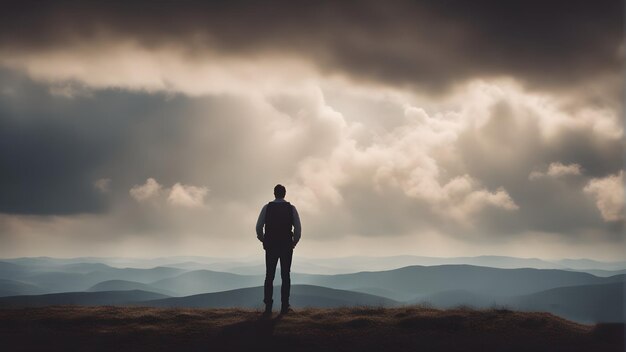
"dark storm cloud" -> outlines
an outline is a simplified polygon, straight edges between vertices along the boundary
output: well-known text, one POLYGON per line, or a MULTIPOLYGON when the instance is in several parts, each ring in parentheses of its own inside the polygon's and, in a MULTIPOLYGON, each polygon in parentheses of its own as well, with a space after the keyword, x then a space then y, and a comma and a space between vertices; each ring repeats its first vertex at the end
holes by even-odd
POLYGON ((623 59, 619 53, 623 35, 623 0, 607 0, 593 3, 585 0, 532 2, 515 0, 432 1, 326 1, 278 1, 266 2, 244 1, 187 1, 77 2, 71 1, 43 2, 18 1, 4 5, 0 21, 0 48, 4 50, 37 51, 106 38, 135 40, 146 48, 167 44, 183 47, 191 55, 202 55, 203 49, 209 48, 226 54, 241 55, 269 52, 281 52, 296 55, 312 61, 325 71, 347 73, 354 78, 418 87, 437 92, 453 83, 476 77, 511 75, 528 83, 548 87, 564 87, 606 74, 619 74, 623 59))
MULTIPOLYGON (((62 215, 106 212, 111 204, 130 202, 129 189, 152 176, 168 188, 177 183, 210 187, 211 198, 247 202, 256 197, 264 200, 276 179, 294 173, 299 159, 304 155, 327 153, 326 144, 334 144, 331 126, 307 124, 307 115, 297 119, 308 127, 295 136, 303 145, 292 143, 290 152, 270 142, 276 124, 266 124, 264 112, 245 98, 223 95, 212 97, 189 98, 184 95, 168 95, 110 89, 87 91, 77 88, 79 95, 71 97, 55 95, 55 86, 41 85, 18 73, 0 69, 0 207, 0 213, 19 214, 62 215), (93 183, 102 178, 110 179, 110 192, 101 192, 93 183), (250 174, 255 174, 255 182, 250 182, 250 174), (259 189, 258 184, 267 185, 267 189, 259 189)), ((311 102, 299 101, 300 109, 314 110, 311 102)), ((282 123, 288 131, 290 122, 288 118, 282 123)))
POLYGON ((102 91, 92 96, 70 99, 50 94, 49 89, 33 83, 21 75, 0 71, 0 170, 0 212, 19 214, 65 214, 101 212, 107 208, 107 197, 97 190, 94 183, 98 178, 119 176, 117 168, 106 167, 112 160, 127 155, 136 156, 135 165, 143 162, 146 169, 128 168, 126 173, 141 172, 155 172, 155 166, 145 148, 137 150, 133 143, 138 139, 149 144, 157 152, 159 146, 165 148, 177 133, 178 121, 167 117, 180 106, 181 101, 174 99, 165 100, 162 95, 129 94, 113 91, 102 91), (150 122, 149 131, 141 130, 150 122))

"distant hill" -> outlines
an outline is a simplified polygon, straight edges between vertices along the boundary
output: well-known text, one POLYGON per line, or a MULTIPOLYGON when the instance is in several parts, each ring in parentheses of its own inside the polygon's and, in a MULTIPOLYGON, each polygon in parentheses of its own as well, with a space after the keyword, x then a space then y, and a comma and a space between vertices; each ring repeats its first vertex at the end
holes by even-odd
POLYGON ((510 296, 528 294, 553 288, 569 286, 601 284, 619 281, 624 281, 624 276, 620 275, 606 278, 597 277, 590 274, 572 271, 549 269, 503 269, 465 265, 443 265, 439 266, 411 266, 393 270, 385 271, 332 275, 313 275, 295 274, 291 283, 309 284, 340 289, 352 290, 367 287, 377 287, 405 294, 413 294, 415 298, 444 291, 457 290, 464 290, 491 296, 510 296))
POLYGON ((135 290, 130 291, 116 291, 94 292, 72 292, 38 295, 26 295, 18 296, 0 297, 0 307, 8 308, 27 307, 34 307, 56 305, 125 305, 140 301, 159 299, 168 297, 158 293, 135 290))
POLYGON ((320 263, 328 267, 337 268, 341 269, 342 273, 346 273, 346 268, 350 272, 391 270, 408 266, 462 265, 486 266, 498 268, 529 268, 552 269, 566 269, 564 265, 536 258, 521 258, 502 256, 495 256, 491 255, 471 257, 435 257, 404 255, 397 256, 376 257, 364 256, 358 256, 334 258, 320 259, 305 258, 304 261, 320 263))
MULTIPOLYGON (((398 305, 398 302, 382 297, 362 293, 308 285, 293 285, 291 289, 290 304, 294 307, 326 307, 375 306, 388 307, 398 305)), ((138 304, 159 307, 184 307, 207 308, 239 307, 246 308, 262 308, 263 287, 252 287, 228 291, 204 294, 139 302, 138 304)), ((274 301, 278 308, 280 305, 280 287, 274 287, 274 301)))
POLYGON ((573 269, 593 269, 613 271, 626 269, 626 261, 605 262, 581 258, 583 259, 565 259, 554 261, 557 263, 565 267, 573 269))
POLYGON ((54 271, 70 272, 83 273, 88 273, 96 271, 104 271, 113 270, 117 269, 102 263, 84 263, 76 263, 66 264, 60 265, 54 268, 54 271))
POLYGON ((108 258, 89 257, 59 258, 41 256, 39 257, 26 257, 2 259, 3 261, 13 263, 21 266, 33 268, 52 268, 70 264, 77 264, 100 263, 108 265, 108 258))
POLYGON ((608 277, 618 275, 622 275, 626 274, 626 269, 622 270, 611 270, 589 269, 576 269, 578 270, 571 269, 567 269, 581 272, 585 272, 596 276, 603 277, 608 277))
POLYGON ((169 267, 178 268, 186 270, 204 270, 209 269, 208 265, 207 264, 199 263, 191 261, 190 261, 185 262, 173 263, 166 265, 169 267))
POLYGON ((0 261, 0 278, 5 279, 14 279, 19 278, 25 275, 30 271, 22 266, 13 263, 5 262, 0 261))
POLYGON ((22 295, 29 295, 42 294, 46 292, 38 286, 13 280, 4 279, 0 279, 0 297, 22 295))
POLYGON ((521 311, 541 311, 548 312, 567 319, 586 324, 597 323, 626 322, 626 314, 624 310, 626 298, 623 281, 606 284, 561 287, 521 296, 494 296, 476 293, 471 291, 455 290, 440 292, 410 301, 409 303, 430 305, 436 308, 452 308, 462 306, 469 306, 476 308, 504 307, 521 311))
POLYGON ((161 289, 173 291, 183 296, 188 295, 229 290, 248 287, 256 286, 263 283, 263 276, 251 276, 205 270, 197 270, 195 271, 187 272, 174 277, 156 281, 151 283, 151 286, 161 289))
MULTIPOLYGON (((144 306, 163 307, 198 307, 207 308, 236 307, 259 308, 263 306, 263 287, 250 287, 241 289, 181 297, 171 297, 157 293, 140 290, 85 292, 72 292, 52 294, 0 297, 0 307, 12 308, 70 304, 75 305, 126 305, 131 304, 144 306)), ((293 285, 291 292, 290 303, 295 307, 312 307, 375 306, 388 307, 398 305, 398 302, 382 297, 361 293, 307 285, 293 285)), ((274 291, 274 298, 277 307, 280 307, 280 288, 276 287, 274 291)))
POLYGON ((90 272, 89 275, 90 279, 99 281, 112 280, 126 280, 144 283, 149 283, 154 281, 176 276, 187 271, 183 269, 166 267, 155 267, 147 269, 127 268, 111 268, 107 270, 90 272))
POLYGON ((20 280, 39 286, 47 292, 52 293, 76 291, 83 291, 100 281, 102 281, 96 278, 92 278, 87 274, 76 272, 67 272, 56 271, 52 272, 39 272, 21 277, 20 280))
MULTIPOLYGON (((235 262, 237 261, 230 262, 210 263, 184 262, 168 264, 167 266, 189 270, 205 270, 225 272, 242 275, 265 275, 265 263, 259 259, 249 263, 235 262)), ((327 274, 348 273, 358 271, 350 268, 341 268, 325 266, 323 261, 318 262, 300 259, 294 262, 291 268, 291 272, 314 274, 327 274)))
MULTIPOLYGON (((297 273, 320 274, 326 274, 349 273, 355 271, 348 268, 339 268, 329 267, 312 263, 305 261, 296 261, 291 268, 291 272, 297 273)), ((261 263, 263 262, 253 265, 225 267, 219 270, 242 275, 265 275, 265 263, 261 263)), ((214 268, 205 268, 209 270, 214 268)), ((281 267, 279 263, 278 268, 281 267)))
POLYGON ((611 322, 626 322, 625 299, 625 283, 616 282, 602 285, 590 285, 566 287, 561 287, 514 298, 511 303, 511 308, 527 311, 546 311, 568 319, 584 323, 611 322))
POLYGON ((121 291, 138 290, 158 293, 169 296, 177 296, 176 293, 171 291, 157 288, 151 285, 132 281, 122 280, 107 280, 99 283, 91 287, 87 290, 88 292, 109 291, 121 291))
POLYGON ((79 263, 70 265, 71 271, 62 271, 65 266, 58 266, 55 271, 49 271, 43 272, 37 271, 20 276, 18 280, 36 285, 49 292, 60 292, 83 291, 87 290, 94 285, 100 282, 112 280, 123 280, 147 283, 166 278, 172 277, 185 272, 183 269, 163 267, 157 267, 148 269, 103 267, 92 264, 87 264, 79 263), (86 268, 94 268, 99 267, 97 271, 90 271, 86 268))

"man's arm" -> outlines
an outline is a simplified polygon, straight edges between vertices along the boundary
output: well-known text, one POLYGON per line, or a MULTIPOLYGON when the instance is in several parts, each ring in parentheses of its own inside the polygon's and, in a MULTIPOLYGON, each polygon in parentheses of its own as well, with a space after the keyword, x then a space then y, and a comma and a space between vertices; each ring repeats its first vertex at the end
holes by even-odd
POLYGON ((292 205, 293 211, 293 217, 294 237, 294 246, 298 243, 301 237, 301 223, 299 215, 295 206, 292 205))
POLYGON ((259 215, 256 226, 256 230, 257 238, 262 242, 264 238, 263 228, 264 226, 266 213, 266 209, 267 205, 264 205, 259 215))

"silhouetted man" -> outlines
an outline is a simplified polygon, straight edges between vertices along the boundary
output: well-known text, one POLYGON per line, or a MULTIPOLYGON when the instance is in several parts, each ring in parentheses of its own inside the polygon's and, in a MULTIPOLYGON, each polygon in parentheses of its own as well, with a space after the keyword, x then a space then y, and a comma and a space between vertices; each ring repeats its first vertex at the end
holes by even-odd
POLYGON ((273 301, 273 284, 277 263, 280 259, 282 285, 281 290, 281 314, 286 314, 289 310, 290 280, 290 269, 292 261, 293 250, 301 237, 301 225, 299 216, 295 206, 284 200, 286 193, 285 187, 279 184, 274 187, 275 199, 264 206, 261 211, 256 226, 257 238, 261 241, 266 252, 265 256, 266 264, 266 273, 264 285, 264 292, 265 314, 271 314, 273 301))

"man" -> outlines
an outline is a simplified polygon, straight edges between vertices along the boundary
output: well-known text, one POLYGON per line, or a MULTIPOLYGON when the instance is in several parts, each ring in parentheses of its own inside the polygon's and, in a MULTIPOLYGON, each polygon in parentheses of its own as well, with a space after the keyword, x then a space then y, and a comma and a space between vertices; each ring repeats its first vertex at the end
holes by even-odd
POLYGON ((257 237, 262 243, 265 251, 266 271, 264 286, 265 315, 271 314, 273 301, 273 282, 278 261, 280 260, 282 285, 281 290, 281 314, 286 314, 289 310, 290 280, 290 273, 293 251, 301 237, 301 225, 299 215, 295 207, 285 200, 286 188, 279 184, 274 187, 275 199, 264 206, 261 211, 256 226, 257 237))

